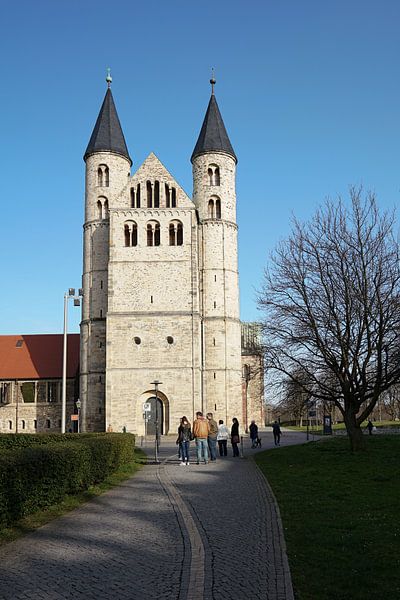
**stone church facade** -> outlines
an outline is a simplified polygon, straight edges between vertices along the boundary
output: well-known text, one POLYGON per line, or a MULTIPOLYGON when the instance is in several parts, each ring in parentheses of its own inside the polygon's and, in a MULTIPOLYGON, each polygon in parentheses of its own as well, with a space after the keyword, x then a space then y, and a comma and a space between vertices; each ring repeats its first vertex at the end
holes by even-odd
MULTIPOLYGON (((84 157, 86 166, 82 316, 80 336, 70 334, 72 357, 68 359, 66 428, 76 430, 76 401, 81 400, 80 421, 81 431, 129 431, 140 435, 155 433, 155 420, 161 434, 175 433, 183 414, 193 421, 196 411, 210 412, 230 425, 232 417, 238 417, 243 432, 253 418, 260 424, 263 419, 262 355, 250 340, 254 340, 253 325, 240 323, 235 179, 237 159, 229 139, 214 93, 215 80, 211 80, 212 92, 199 136, 191 156, 193 176, 193 198, 189 198, 174 177, 152 152, 132 176, 131 161, 108 81, 108 88, 84 157), (159 381, 156 395, 154 381, 159 381)), ((0 336, 0 432, 60 431, 61 424, 62 335, 0 336)))
POLYGON ((235 180, 237 159, 228 137, 214 93, 212 80, 212 93, 201 130, 191 158, 193 169, 193 199, 189 198, 168 170, 152 152, 132 176, 130 170, 132 164, 109 85, 84 157, 86 165, 86 195, 85 206, 80 398, 82 402, 83 428, 88 431, 108 429, 133 431, 142 435, 145 431, 144 404, 150 404, 149 429, 153 425, 156 400, 154 381, 159 381, 157 409, 160 433, 175 432, 183 413, 192 421, 196 411, 210 412, 230 423, 232 417, 242 415, 241 324, 239 314, 239 294, 235 180))

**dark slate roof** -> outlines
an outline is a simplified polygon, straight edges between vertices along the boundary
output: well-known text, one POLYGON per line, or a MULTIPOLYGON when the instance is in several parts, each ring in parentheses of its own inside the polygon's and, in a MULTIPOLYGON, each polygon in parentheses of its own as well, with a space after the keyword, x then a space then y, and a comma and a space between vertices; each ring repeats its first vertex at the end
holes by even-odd
POLYGON ((84 161, 91 154, 101 151, 107 151, 119 154, 129 159, 132 164, 120 123, 110 87, 107 91, 102 105, 94 128, 84 156, 84 161))
POLYGON ((197 156, 209 152, 223 152, 232 156, 237 163, 237 158, 231 144, 214 94, 212 94, 209 103, 202 127, 195 147, 191 157, 191 162, 197 156))

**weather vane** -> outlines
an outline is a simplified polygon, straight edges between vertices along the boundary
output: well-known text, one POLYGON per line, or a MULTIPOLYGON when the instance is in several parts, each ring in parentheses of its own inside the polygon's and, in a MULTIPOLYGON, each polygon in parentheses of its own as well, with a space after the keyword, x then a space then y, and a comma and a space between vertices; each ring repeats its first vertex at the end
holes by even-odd
POLYGON ((112 82, 111 71, 110 67, 108 67, 107 70, 107 75, 106 80, 108 87, 109 89, 110 87, 112 82))
POLYGON ((216 83, 215 75, 214 70, 214 68, 212 68, 212 72, 211 76, 210 83, 212 87, 212 95, 214 95, 214 86, 216 83))

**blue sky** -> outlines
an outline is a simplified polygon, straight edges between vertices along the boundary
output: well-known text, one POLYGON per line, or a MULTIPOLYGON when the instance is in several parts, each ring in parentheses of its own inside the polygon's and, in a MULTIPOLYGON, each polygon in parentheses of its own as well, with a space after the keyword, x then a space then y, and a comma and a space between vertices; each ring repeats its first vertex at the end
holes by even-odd
MULTIPOLYGON (((227 0, 168 0, 128 1, 80 0, 23 0, 16 3, 3 0, 0 48, 2 58, 0 102, 2 233, 0 239, 2 286, 0 297, 0 334, 23 333, 54 333, 62 331, 63 294, 69 286, 80 287, 82 264, 82 236, 84 189, 84 164, 82 158, 106 90, 105 77, 107 65, 112 69, 114 97, 135 170, 152 150, 190 195, 192 190, 190 157, 208 104, 210 69, 216 67, 216 96, 233 146, 239 159, 237 178, 241 297, 241 317, 247 321, 258 318, 255 298, 270 251, 289 233, 291 214, 306 220, 326 197, 346 196, 351 183, 376 192, 381 207, 397 206, 399 199, 400 84, 398 74, 400 5, 398 1, 227 0)), ((70 331, 78 331, 80 311, 70 306, 70 331)))

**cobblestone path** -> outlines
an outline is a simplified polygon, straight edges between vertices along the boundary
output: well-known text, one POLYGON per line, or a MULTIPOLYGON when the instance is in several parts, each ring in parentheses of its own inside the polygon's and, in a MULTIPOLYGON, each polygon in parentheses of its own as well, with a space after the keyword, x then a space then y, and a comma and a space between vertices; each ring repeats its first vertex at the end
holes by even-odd
POLYGON ((1 548, 0 600, 51 600, 71 598, 93 599, 140 600, 163 599, 170 600, 259 600, 292 600, 293 596, 281 525, 272 493, 252 460, 228 457, 206 465, 179 466, 174 443, 162 440, 161 465, 148 465, 133 478, 95 500, 26 536, 1 548))

